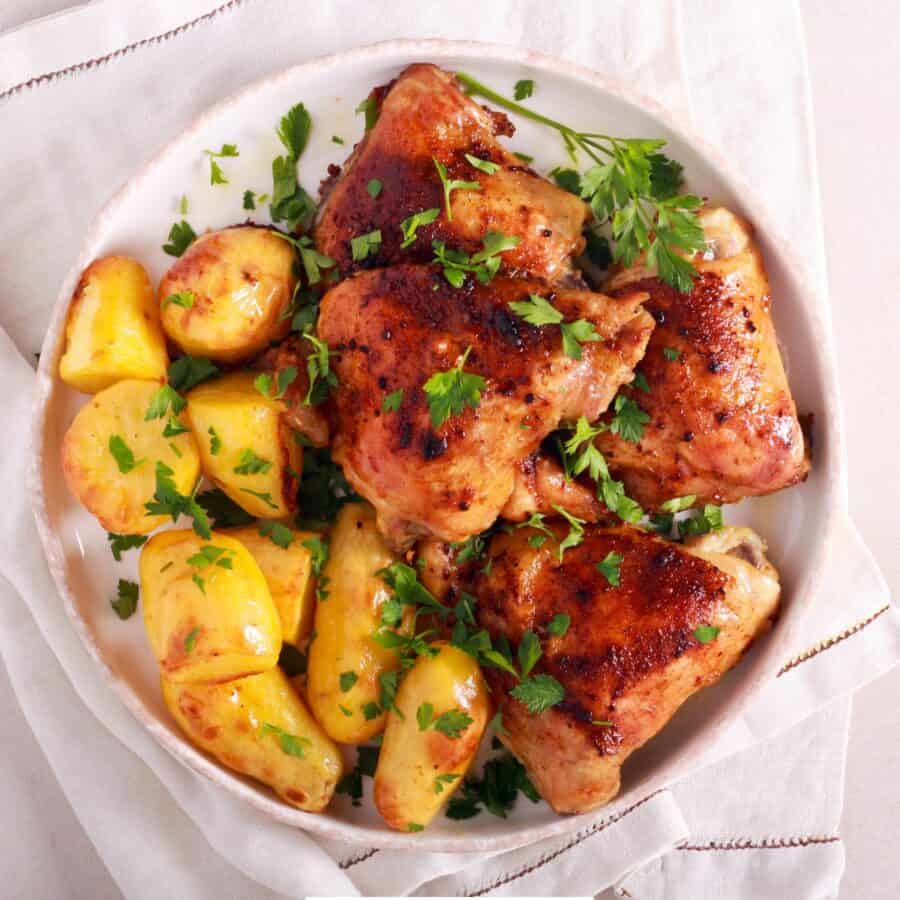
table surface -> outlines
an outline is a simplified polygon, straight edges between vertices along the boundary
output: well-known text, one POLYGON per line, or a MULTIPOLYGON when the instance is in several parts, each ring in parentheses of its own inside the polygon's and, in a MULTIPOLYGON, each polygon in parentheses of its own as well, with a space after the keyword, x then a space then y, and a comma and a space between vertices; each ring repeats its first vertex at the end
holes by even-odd
MULTIPOLYGON (((887 286, 900 284, 900 256, 893 231, 900 202, 900 181, 893 161, 900 156, 900 92, 894 39, 900 18, 895 0, 801 0, 808 45, 834 325, 849 460, 851 512, 894 592, 900 587, 900 555, 895 524, 900 501, 900 473, 885 464, 885 448, 900 440, 900 418, 892 415, 898 405, 890 390, 892 362, 900 357, 900 297, 887 286)), ((855 696, 847 765, 846 799, 841 828, 847 851, 847 868, 840 894, 841 900, 895 900, 900 866, 894 843, 900 816, 900 668, 862 690, 855 696)), ((55 810, 51 822, 24 822, 15 845, 25 860, 42 844, 71 859, 80 871, 96 870, 96 900, 119 896, 62 795, 17 706, 4 672, 0 671, 0 716, 6 735, 19 735, 6 766, 0 767, 0 795, 13 802, 23 786, 46 797, 39 808, 55 810)), ((71 0, 2 0, 0 31, 77 4, 71 0)))

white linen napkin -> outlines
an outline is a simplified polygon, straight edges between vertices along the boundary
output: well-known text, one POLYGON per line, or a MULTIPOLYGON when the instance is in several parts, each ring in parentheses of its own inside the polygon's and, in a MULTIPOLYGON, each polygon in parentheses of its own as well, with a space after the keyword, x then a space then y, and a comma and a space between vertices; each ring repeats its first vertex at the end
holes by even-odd
MULTIPOLYGON (((835 560, 794 659, 683 783, 649 797, 583 833, 492 857, 379 851, 321 841, 269 820, 177 764, 134 722, 101 678, 68 623, 41 556, 23 486, 26 452, 20 443, 0 458, 0 475, 8 493, 0 528, 0 650, 26 717, 90 840, 126 896, 204 898, 324 894, 593 894, 614 883, 623 897, 699 897, 718 889, 728 897, 833 896, 844 863, 838 837, 849 700, 824 707, 883 672, 900 658, 900 621, 875 566, 849 520, 844 519, 841 560, 835 560), (722 758, 753 743, 753 750, 722 758)), ((27 430, 33 374, 23 358, 38 349, 56 290, 96 209, 139 163, 207 106, 259 75, 315 55, 389 37, 435 36, 502 41, 555 53, 626 80, 690 121, 725 151, 775 209, 816 274, 824 308, 826 286, 802 32, 795 4, 718 2, 616 4, 519 2, 364 5, 349 1, 298 6, 283 0, 179 3, 175 25, 171 3, 147 3, 138 22, 122 0, 106 0, 66 16, 0 38, 0 122, 6 141, 0 187, 6 237, 0 247, 0 324, 13 340, 0 340, 0 370, 8 398, 0 413, 6 435, 27 430), (52 53, 61 33, 66 39, 65 57, 52 53)))

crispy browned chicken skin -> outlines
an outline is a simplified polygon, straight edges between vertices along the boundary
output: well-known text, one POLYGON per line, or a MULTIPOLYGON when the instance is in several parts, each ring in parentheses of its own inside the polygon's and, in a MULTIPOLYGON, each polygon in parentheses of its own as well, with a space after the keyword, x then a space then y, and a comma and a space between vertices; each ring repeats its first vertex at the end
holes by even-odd
MULTIPOLYGON (((506 692, 516 683, 499 669, 484 670, 496 698, 502 699, 503 729, 501 739, 523 762, 541 794, 557 812, 584 812, 608 802, 619 790, 621 764, 635 750, 656 734, 694 692, 717 681, 737 660, 777 611, 779 588, 777 572, 765 561, 763 542, 748 528, 727 528, 679 546, 629 526, 605 528, 590 525, 581 544, 566 551, 560 564, 553 539, 536 548, 529 545, 532 529, 522 528, 493 537, 489 550, 490 570, 475 577, 479 621, 495 638, 504 633, 515 646, 529 629, 542 639, 543 655, 535 671, 553 675, 566 690, 563 702, 536 716, 506 692), (595 565, 612 552, 622 555, 619 586, 612 585, 595 565), (551 618, 562 612, 572 617, 565 635, 556 638, 546 631, 551 618), (717 636, 703 644, 694 633, 703 624, 720 628, 717 636)), ((569 528, 555 525, 556 537, 563 538, 569 528)))
POLYGON ((334 420, 333 454, 352 486, 377 508, 379 529, 395 547, 406 548, 416 537, 432 534, 446 541, 460 541, 491 526, 513 491, 517 463, 536 451, 544 437, 563 421, 572 422, 582 415, 594 420, 606 408, 621 384, 631 380, 633 367, 643 353, 653 322, 641 307, 644 294, 621 295, 615 300, 585 290, 559 290, 551 294, 542 281, 497 277, 488 286, 469 279, 461 289, 453 288, 433 267, 408 265, 360 273, 331 289, 322 302, 318 333, 338 355, 333 362, 339 382, 333 396, 334 420), (478 409, 467 408, 433 429, 423 385, 434 374, 452 369, 468 347, 472 347, 464 371, 484 376, 487 384, 478 409), (514 314, 507 304, 527 298, 531 292, 548 296, 568 321, 582 317, 592 322, 603 341, 584 344, 580 361, 563 354, 559 326, 533 327, 514 314), (403 397, 398 411, 383 411, 385 396, 402 389, 403 397))
POLYGON ((447 245, 471 253, 479 249, 488 230, 522 238, 517 248, 503 255, 503 266, 555 281, 572 274, 571 256, 580 253, 584 245, 581 229, 590 214, 587 204, 533 172, 496 140, 499 135, 512 135, 513 128, 504 115, 490 112, 462 93, 453 75, 427 63, 408 66, 390 85, 372 92, 379 104, 378 120, 349 157, 340 176, 327 189, 314 234, 318 250, 337 260, 342 273, 400 262, 429 262, 433 256, 432 239, 446 240, 447 245), (401 220, 432 207, 442 211, 435 223, 420 227, 416 242, 402 250, 401 220), (451 196, 452 221, 446 216, 442 185, 433 158, 447 167, 448 178, 480 183, 481 190, 454 190, 451 196), (350 239, 380 229, 382 238, 380 252, 361 263, 352 259, 350 239), (489 175, 470 164, 466 154, 498 164, 499 170, 489 175), (381 191, 374 198, 367 187, 374 178, 382 183, 381 191))
POLYGON ((651 294, 646 307, 657 323, 639 370, 645 375, 650 392, 628 391, 650 416, 641 441, 634 445, 609 432, 596 439, 614 477, 623 480, 627 494, 650 509, 671 498, 694 494, 699 502, 725 503, 775 491, 803 480, 809 468, 803 437, 779 351, 771 314, 769 285, 762 259, 747 223, 720 207, 700 213, 709 246, 706 257, 693 260, 700 275, 691 294, 681 294, 637 266, 613 276, 604 288, 611 294, 639 289, 651 294))

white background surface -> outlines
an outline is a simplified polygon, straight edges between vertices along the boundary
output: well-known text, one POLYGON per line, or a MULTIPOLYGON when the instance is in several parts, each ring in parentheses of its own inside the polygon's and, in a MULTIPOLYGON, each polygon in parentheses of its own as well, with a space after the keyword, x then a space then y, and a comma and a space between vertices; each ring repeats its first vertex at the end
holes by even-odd
MULTIPOLYGON (((834 324, 837 343, 850 468, 851 511, 895 593, 900 587, 900 537, 896 528, 900 506, 900 474, 893 462, 894 445, 900 442, 896 394, 892 392, 895 361, 900 361, 900 255, 896 212, 900 200, 900 68, 895 47, 900 9, 894 0, 801 0, 807 33, 834 324)), ((900 861, 894 843, 900 817, 900 670, 856 695, 849 750, 846 806, 841 830, 847 846, 847 871, 840 896, 844 900, 894 900, 900 880, 900 861)), ((16 853, 27 860, 38 846, 51 847, 75 869, 96 871, 98 880, 91 897, 101 900, 119 895, 81 831, 19 712, 5 677, 0 673, 0 715, 4 724, 5 766, 0 766, 0 793, 6 805, 15 805, 17 791, 41 796, 48 815, 43 821, 23 821, 14 841, 6 839, 3 855, 16 853)), ((69 0, 1 0, 0 31, 74 4, 69 0)), ((26 883, 4 882, 3 896, 29 896, 26 883)), ((27 873, 27 864, 12 865, 12 872, 27 873)))

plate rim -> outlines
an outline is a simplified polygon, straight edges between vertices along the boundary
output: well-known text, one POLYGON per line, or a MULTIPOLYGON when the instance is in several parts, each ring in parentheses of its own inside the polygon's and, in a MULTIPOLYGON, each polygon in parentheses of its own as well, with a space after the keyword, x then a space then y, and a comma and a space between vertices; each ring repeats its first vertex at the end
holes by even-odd
MULTIPOLYGON (((590 68, 537 51, 488 42, 435 39, 391 39, 319 56, 261 76, 209 107, 147 159, 102 206, 85 231, 78 254, 61 283, 41 349, 29 439, 29 460, 26 484, 45 558, 69 619, 88 652, 127 709, 163 748, 184 765, 278 821, 324 837, 374 849, 414 849, 433 852, 477 852, 506 850, 576 832, 593 831, 617 814, 617 800, 595 811, 496 834, 477 832, 465 836, 394 832, 383 825, 359 825, 292 808, 273 794, 260 792, 189 743, 182 735, 171 733, 143 703, 128 682, 115 676, 77 607, 74 594, 66 579, 63 547, 49 521, 43 475, 43 448, 49 402, 57 382, 56 372, 71 295, 97 241, 120 204, 143 183, 149 172, 229 107, 300 74, 399 57, 438 61, 454 56, 520 65, 576 80, 588 89, 604 93, 648 113, 698 152, 704 160, 738 194, 756 229, 787 256, 793 243, 783 237, 772 216, 746 180, 716 148, 655 101, 616 79, 590 68)), ((643 800, 673 782, 684 757, 715 740, 742 712, 749 700, 779 670, 825 575, 825 562, 834 542, 845 482, 845 451, 831 331, 808 268, 797 252, 784 268, 785 276, 811 330, 812 359, 823 387, 823 408, 819 416, 828 451, 816 461, 823 467, 826 515, 816 550, 791 599, 791 610, 750 665, 729 703, 714 713, 673 755, 646 779, 643 800)))

